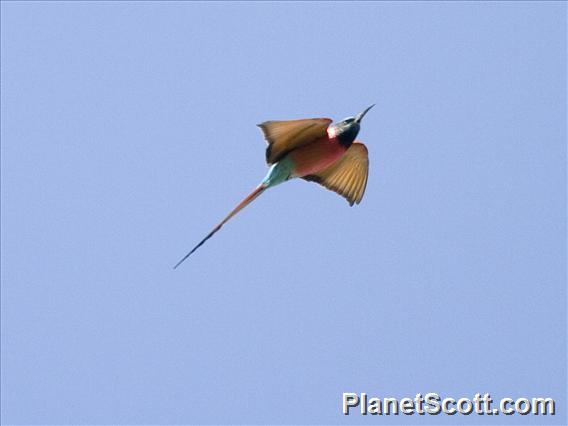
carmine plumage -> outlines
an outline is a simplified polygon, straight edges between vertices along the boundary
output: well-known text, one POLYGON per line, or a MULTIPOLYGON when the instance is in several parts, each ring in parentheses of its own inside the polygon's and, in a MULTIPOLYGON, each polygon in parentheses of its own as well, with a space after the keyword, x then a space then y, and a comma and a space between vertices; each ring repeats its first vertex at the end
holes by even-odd
POLYGON ((363 117, 374 105, 372 105, 356 116, 347 118, 335 124, 328 118, 322 118, 279 121, 268 121, 258 125, 263 132, 268 145, 266 152, 266 161, 271 166, 264 180, 240 203, 204 238, 184 257, 173 267, 176 268, 219 230, 225 223, 269 188, 294 178, 300 178, 318 183, 346 198, 351 205, 360 203, 365 191, 368 173, 368 151, 364 144, 354 141, 360 129, 360 123, 363 117))

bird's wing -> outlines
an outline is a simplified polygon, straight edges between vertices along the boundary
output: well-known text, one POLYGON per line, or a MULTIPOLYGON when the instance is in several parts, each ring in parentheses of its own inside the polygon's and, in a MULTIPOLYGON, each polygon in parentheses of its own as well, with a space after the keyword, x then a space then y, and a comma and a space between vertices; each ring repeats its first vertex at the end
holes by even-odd
POLYGON ((307 119, 283 121, 267 121, 258 125, 262 130, 268 145, 266 152, 266 160, 269 165, 277 162, 289 152, 299 147, 307 145, 327 135, 327 128, 333 121, 328 118, 315 118, 313 119, 307 119))
POLYGON ((303 179, 316 182, 346 198, 351 206, 355 203, 359 204, 363 197, 367 183, 368 171, 368 150, 364 144, 356 141, 350 147, 343 156, 336 162, 321 172, 303 177, 303 179))

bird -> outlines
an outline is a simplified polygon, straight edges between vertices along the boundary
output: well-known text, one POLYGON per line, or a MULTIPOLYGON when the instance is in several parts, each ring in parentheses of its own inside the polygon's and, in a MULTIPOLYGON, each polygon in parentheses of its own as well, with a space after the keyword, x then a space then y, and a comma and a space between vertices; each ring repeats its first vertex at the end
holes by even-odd
POLYGON ((216 233, 234 216, 268 189, 294 178, 298 178, 317 183, 345 198, 351 206, 361 203, 366 188, 369 164, 367 147, 361 142, 356 140, 362 119, 375 104, 373 104, 355 116, 346 118, 334 124, 331 118, 316 118, 276 121, 267 121, 257 125, 262 131, 268 145, 266 149, 266 162, 270 167, 266 176, 256 188, 246 197, 192 249, 174 266, 174 270, 216 233))

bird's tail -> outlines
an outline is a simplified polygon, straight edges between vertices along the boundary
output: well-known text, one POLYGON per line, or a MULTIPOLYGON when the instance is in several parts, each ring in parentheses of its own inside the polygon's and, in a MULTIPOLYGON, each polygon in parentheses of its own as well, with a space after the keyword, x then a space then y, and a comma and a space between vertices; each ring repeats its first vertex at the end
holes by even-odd
POLYGON ((249 204, 264 192, 268 187, 266 184, 262 183, 258 186, 229 213, 218 225, 214 227, 212 231, 202 240, 186 255, 174 266, 174 270, 183 262, 211 237, 222 228, 223 225, 227 222, 241 210, 249 204))

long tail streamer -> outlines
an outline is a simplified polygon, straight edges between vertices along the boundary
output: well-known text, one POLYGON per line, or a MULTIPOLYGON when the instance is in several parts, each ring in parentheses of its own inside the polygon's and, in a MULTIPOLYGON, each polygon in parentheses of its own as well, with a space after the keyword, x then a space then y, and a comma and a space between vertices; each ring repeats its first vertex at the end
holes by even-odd
POLYGON ((222 228, 223 225, 227 222, 240 211, 254 200, 264 192, 267 188, 267 186, 261 184, 257 187, 242 201, 217 225, 213 229, 206 237, 202 240, 187 254, 175 265, 173 269, 175 269, 182 263, 211 237, 222 228))

